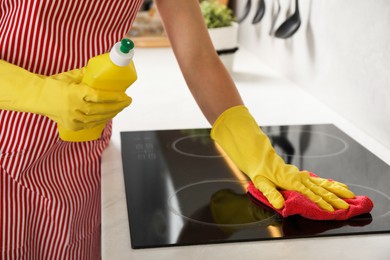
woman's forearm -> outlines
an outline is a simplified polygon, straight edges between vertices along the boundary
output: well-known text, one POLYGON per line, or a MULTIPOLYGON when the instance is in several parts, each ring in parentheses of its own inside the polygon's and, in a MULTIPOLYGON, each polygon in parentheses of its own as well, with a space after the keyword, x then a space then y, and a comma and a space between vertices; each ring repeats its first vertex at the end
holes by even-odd
POLYGON ((220 60, 212 44, 200 10, 198 0, 187 0, 183 1, 171 0, 155 0, 157 6, 172 47, 184 77, 189 88, 196 101, 209 122, 213 124, 219 115, 228 108, 234 106, 243 104, 242 100, 230 75, 220 60))

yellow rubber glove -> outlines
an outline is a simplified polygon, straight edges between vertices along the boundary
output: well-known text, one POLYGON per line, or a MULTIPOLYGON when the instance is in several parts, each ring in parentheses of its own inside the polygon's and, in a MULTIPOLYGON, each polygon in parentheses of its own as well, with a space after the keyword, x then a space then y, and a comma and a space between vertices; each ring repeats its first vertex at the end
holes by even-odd
POLYGON ((273 148, 269 138, 263 133, 258 125, 245 106, 237 106, 226 110, 219 117, 214 124, 211 132, 211 136, 222 148, 237 166, 243 172, 252 180, 254 184, 266 197, 275 208, 280 209, 284 207, 284 199, 278 189, 289 190, 295 190, 305 195, 323 209, 331 211, 335 208, 342 209, 348 209, 350 205, 340 198, 353 198, 354 194, 348 189, 346 185, 338 182, 332 182, 325 179, 311 177, 307 171, 300 171, 296 166, 287 164, 284 161, 276 152, 273 148))
POLYGON ((44 115, 68 129, 75 131, 94 127, 105 123, 130 104, 132 99, 123 92, 105 91, 94 89, 81 82, 85 69, 78 69, 55 75, 49 77, 35 74, 0 59, 0 109, 34 113, 44 115))

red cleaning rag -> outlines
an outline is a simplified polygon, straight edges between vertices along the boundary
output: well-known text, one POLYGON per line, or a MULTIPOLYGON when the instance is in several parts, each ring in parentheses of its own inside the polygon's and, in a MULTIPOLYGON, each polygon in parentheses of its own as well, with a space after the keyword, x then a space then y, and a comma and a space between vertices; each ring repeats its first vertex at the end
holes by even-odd
POLYGON ((252 196, 263 204, 275 210, 284 217, 287 217, 293 215, 300 215, 306 218, 316 220, 346 220, 359 215, 370 212, 374 205, 370 198, 366 196, 356 196, 352 199, 343 199, 351 206, 345 210, 340 209, 336 209, 332 212, 327 211, 322 209, 305 196, 298 192, 285 190, 280 191, 286 201, 283 208, 279 210, 274 208, 268 201, 266 197, 256 188, 251 181, 247 189, 252 196))

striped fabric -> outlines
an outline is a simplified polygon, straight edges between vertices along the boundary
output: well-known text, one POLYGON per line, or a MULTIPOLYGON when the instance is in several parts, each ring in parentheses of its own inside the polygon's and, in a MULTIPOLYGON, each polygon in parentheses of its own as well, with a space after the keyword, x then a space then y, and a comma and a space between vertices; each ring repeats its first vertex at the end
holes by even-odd
MULTIPOLYGON (((58 137, 56 124, 46 117, 34 114, 0 110, 0 246, 1 250, 0 259, 100 259, 100 225, 101 221, 100 158, 102 151, 108 143, 111 133, 111 123, 107 125, 100 139, 96 141, 80 143, 72 143, 62 142, 58 137)), ((50 75, 85 66, 89 58, 108 51, 114 43, 120 40, 128 31, 143 0, 101 0, 97 1, 77 0, 42 1, 24 0, 0 0, 0 58, 38 74, 50 75)))

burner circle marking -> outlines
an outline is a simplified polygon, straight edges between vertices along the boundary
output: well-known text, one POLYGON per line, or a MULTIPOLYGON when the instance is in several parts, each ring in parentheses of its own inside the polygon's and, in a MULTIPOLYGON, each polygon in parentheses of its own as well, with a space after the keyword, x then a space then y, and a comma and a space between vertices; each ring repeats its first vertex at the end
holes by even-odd
POLYGON ((173 150, 183 155, 194 157, 205 158, 219 158, 225 156, 221 154, 210 155, 196 154, 197 153, 183 151, 183 150, 178 148, 178 144, 181 142, 191 139, 202 137, 205 137, 209 138, 209 135, 205 134, 193 134, 195 135, 191 135, 179 138, 174 141, 171 146, 173 150))
MULTIPOLYGON (((307 155, 297 154, 292 155, 297 158, 323 158, 327 157, 336 156, 345 152, 349 147, 348 143, 344 140, 341 138, 334 135, 318 131, 307 131, 303 130, 301 131, 292 130, 288 131, 281 131, 281 133, 299 133, 297 134, 307 133, 321 135, 338 141, 342 144, 342 148, 337 151, 326 154, 307 155)), ((289 156, 290 154, 285 153, 279 149, 278 149, 277 153, 282 156, 289 156)), ((271 138, 276 134, 273 133, 265 133, 271 138)), ((275 149, 277 149, 277 145, 273 145, 275 149)))
MULTIPOLYGON (((390 215, 390 196, 382 192, 372 188, 365 186, 356 184, 344 183, 349 187, 357 187, 364 190, 368 190, 377 194, 378 194, 388 200, 388 211, 383 213, 380 214, 382 215, 376 216, 372 216, 373 219, 386 217, 386 216, 390 215)), ((365 196, 371 197, 373 196, 371 196, 366 194, 366 196, 363 191, 358 193, 356 192, 358 196, 360 193, 365 196)), ((376 200, 372 199, 374 203, 374 207, 372 211, 375 211, 375 201, 376 200)))
MULTIPOLYGON (((250 183, 247 181, 241 180, 220 179, 222 180, 210 180, 193 183, 182 187, 174 192, 168 199, 168 207, 171 212, 176 215, 182 218, 192 222, 204 225, 220 227, 233 228, 240 228, 258 226, 267 226, 274 222, 279 220, 280 216, 275 212, 268 209, 266 211, 268 215, 263 219, 250 222, 242 223, 229 224, 223 223, 216 223, 208 222, 192 218, 186 214, 181 212, 184 211, 172 205, 176 204, 173 200, 177 199, 179 196, 178 194, 186 190, 188 191, 196 186, 204 186, 210 184, 213 186, 216 184, 225 184, 222 186, 227 186, 231 185, 238 186, 236 187, 245 185, 245 187, 250 183)), ((202 187, 203 194, 207 193, 206 189, 202 187)), ((191 193, 192 197, 197 195, 192 192, 191 193)), ((250 204, 253 205, 249 198, 247 198, 250 204)), ((256 208, 259 206, 255 206, 256 208)))

